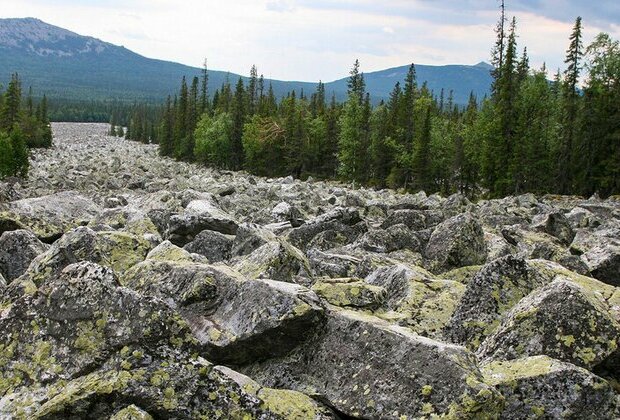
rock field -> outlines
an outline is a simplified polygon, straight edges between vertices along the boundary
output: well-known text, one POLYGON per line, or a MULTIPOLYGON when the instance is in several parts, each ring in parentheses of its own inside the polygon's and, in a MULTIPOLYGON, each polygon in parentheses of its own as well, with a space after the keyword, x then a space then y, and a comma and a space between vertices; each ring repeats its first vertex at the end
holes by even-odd
POLYGON ((33 152, 30 178, 26 183, 0 182, 0 419, 411 419, 416 418, 495 419, 553 418, 590 419, 620 418, 620 199, 522 195, 473 203, 460 194, 446 197, 357 189, 331 182, 259 178, 248 174, 213 170, 158 157, 156 147, 106 136, 107 124, 58 124, 53 124, 55 147, 33 152))

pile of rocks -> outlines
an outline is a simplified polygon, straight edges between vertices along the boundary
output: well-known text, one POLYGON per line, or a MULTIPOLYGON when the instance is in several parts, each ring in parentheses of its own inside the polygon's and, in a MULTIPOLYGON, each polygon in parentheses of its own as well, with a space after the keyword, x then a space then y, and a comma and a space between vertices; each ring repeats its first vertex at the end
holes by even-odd
POLYGON ((349 188, 341 183, 258 178, 247 174, 212 170, 159 157, 155 146, 138 144, 106 136, 106 124, 54 124, 55 148, 34 152, 30 179, 25 184, 0 184, 0 418, 115 418, 401 419, 440 416, 451 418, 618 418, 620 407, 620 199, 524 195, 474 203, 459 195, 444 197, 349 188))

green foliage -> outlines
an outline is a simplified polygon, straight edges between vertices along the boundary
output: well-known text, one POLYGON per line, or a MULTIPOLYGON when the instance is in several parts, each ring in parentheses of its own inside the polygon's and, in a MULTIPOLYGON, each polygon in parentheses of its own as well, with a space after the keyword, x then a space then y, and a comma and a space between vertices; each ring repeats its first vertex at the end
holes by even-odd
POLYGON ((194 152, 197 161, 204 164, 216 167, 228 169, 232 168, 234 164, 232 157, 232 135, 233 121, 229 113, 223 113, 214 117, 204 114, 200 120, 194 134, 196 141, 194 152))

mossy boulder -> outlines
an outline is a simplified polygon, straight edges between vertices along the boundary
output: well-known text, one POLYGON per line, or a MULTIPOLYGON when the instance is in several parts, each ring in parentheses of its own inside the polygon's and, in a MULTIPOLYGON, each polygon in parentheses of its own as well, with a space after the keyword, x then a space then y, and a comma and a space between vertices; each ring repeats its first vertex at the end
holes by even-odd
POLYGON ((45 196, 14 201, 9 203, 0 209, 0 233, 13 230, 24 229, 31 231, 41 240, 49 243, 59 238, 66 232, 78 226, 87 224, 91 218, 98 214, 102 209, 91 200, 73 191, 65 191, 45 196))
POLYGON ((353 208, 336 208, 311 220, 299 227, 292 230, 286 237, 292 245, 305 251, 312 248, 316 248, 322 250, 326 250, 352 243, 367 230, 367 226, 358 226, 362 220, 357 209, 353 208))
POLYGON ((464 213, 453 217, 443 222, 436 227, 431 236, 425 250, 425 256, 431 261, 430 266, 433 272, 444 272, 456 268, 467 266, 482 264, 487 260, 487 249, 484 237, 484 233, 480 224, 472 214, 468 213, 464 213))
POLYGON ((312 290, 320 297, 325 300, 330 304, 342 307, 367 308, 377 308, 383 304, 387 296, 386 290, 382 287, 369 284, 360 279, 354 278, 343 278, 339 279, 323 279, 318 281, 312 286, 312 290))
POLYGON ((135 405, 132 404, 114 414, 109 420, 153 420, 153 417, 149 414, 135 405))
POLYGON ((470 280, 456 309, 444 332, 445 337, 455 343, 466 345, 470 349, 475 350, 488 335, 492 333, 499 324, 501 316, 512 308, 523 298, 537 288, 543 286, 551 281, 555 274, 551 272, 546 275, 531 266, 527 260, 511 256, 507 256, 487 264, 470 280))
POLYGON ((265 408, 287 420, 326 420, 331 419, 335 420, 340 418, 336 414, 324 405, 313 399, 307 395, 297 391, 282 389, 277 389, 265 387, 248 377, 240 373, 234 371, 224 366, 217 366, 213 369, 220 371, 227 376, 233 379, 244 391, 261 399, 265 408))
POLYGON ((121 274, 134 265, 144 260, 153 245, 144 239, 125 232, 111 231, 96 232, 87 227, 79 227, 69 232, 51 246, 47 251, 35 258, 24 275, 31 279, 38 285, 43 283, 47 277, 57 274, 66 266, 80 261, 90 261, 113 269, 116 273, 121 274))
POLYGON ((31 232, 27 230, 20 229, 18 230, 4 232, 0 237, 0 274, 3 274, 9 282, 21 276, 26 270, 33 259, 47 250, 50 246, 43 243, 31 232))
POLYGON ((328 320, 324 328, 318 331, 312 339, 283 358, 273 359, 244 368, 245 373, 267 386, 278 386, 302 392, 317 394, 332 407, 347 416, 358 418, 391 418, 451 415, 457 418, 496 418, 502 407, 503 397, 484 383, 472 354, 462 347, 443 343, 419 336, 404 328, 391 325, 375 317, 352 311, 334 309, 328 316, 328 320))
POLYGON ((193 241, 185 245, 184 249, 192 253, 196 253, 202 255, 207 258, 210 263, 216 263, 230 259, 234 237, 230 235, 226 235, 218 232, 208 230, 204 230, 195 237, 193 241))
POLYGON ((508 360, 537 355, 546 355, 556 359, 572 363, 590 370, 617 351, 620 337, 620 324, 612 318, 606 306, 606 302, 569 279, 561 277, 551 283, 535 291, 520 301, 510 312, 505 315, 496 331, 484 341, 478 351, 478 355, 483 359, 508 360))
POLYGON ((177 245, 182 246, 194 240, 199 233, 205 230, 209 230, 216 231, 221 233, 235 235, 238 228, 238 223, 233 216, 222 210, 214 197, 193 200, 188 203, 183 213, 171 215, 168 222, 168 229, 165 236, 177 245))
POLYGON ((403 224, 413 231, 422 230, 426 228, 426 218, 423 212, 419 210, 407 209, 395 210, 390 212, 381 225, 382 228, 386 229, 393 225, 403 224))
POLYGON ((610 384, 603 379, 582 368, 544 356, 536 356, 514 360, 494 362, 484 366, 482 370, 485 380, 501 392, 505 399, 505 405, 499 416, 503 419, 523 419, 527 418, 546 419, 563 419, 570 418, 605 419, 618 418, 618 398, 610 384))
POLYGON ((180 349, 188 343, 193 343, 189 327, 161 301, 145 299, 134 292, 119 286, 117 278, 110 269, 91 263, 83 262, 68 266, 59 275, 51 277, 34 293, 22 296, 13 303, 0 320, 0 328, 4 332, 0 338, 0 395, 16 391, 25 386, 33 386, 72 379, 96 368, 108 357, 127 345, 138 343, 153 348, 175 342, 180 349))

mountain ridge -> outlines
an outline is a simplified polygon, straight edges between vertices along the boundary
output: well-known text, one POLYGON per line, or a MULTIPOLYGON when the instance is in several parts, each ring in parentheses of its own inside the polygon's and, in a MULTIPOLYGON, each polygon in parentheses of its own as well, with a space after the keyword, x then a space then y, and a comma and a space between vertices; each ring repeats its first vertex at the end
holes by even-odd
MULTIPOLYGON (((31 17, 0 19, 0 80, 5 80, 15 71, 40 95, 44 93, 51 97, 74 99, 101 99, 138 100, 152 102, 162 101, 167 95, 175 95, 182 77, 191 78, 200 74, 201 69, 169 61, 144 57, 122 46, 118 46, 93 37, 80 35, 66 29, 46 23, 39 19, 31 17)), ((472 66, 464 65, 430 66, 416 64, 419 85, 426 81, 429 88, 437 95, 444 88, 446 99, 450 90, 454 90, 454 103, 465 104, 472 90, 479 98, 488 93, 491 81, 489 64, 482 62, 472 66)), ((367 87, 374 102, 387 99, 397 81, 403 82, 409 65, 365 73, 367 87)), ((292 90, 308 93, 314 91, 317 83, 266 79, 266 83, 272 83, 276 96, 282 97, 292 90)), ((232 84, 240 77, 247 81, 247 76, 219 70, 209 70, 210 81, 209 89, 212 93, 227 80, 232 84)), ((346 97, 348 77, 325 83, 327 95, 334 94, 340 101, 346 97)))

